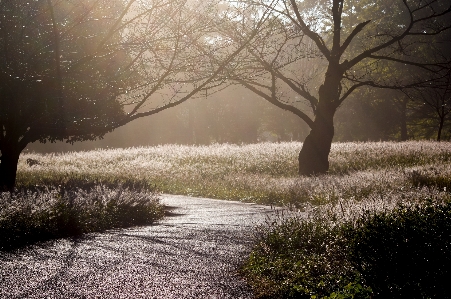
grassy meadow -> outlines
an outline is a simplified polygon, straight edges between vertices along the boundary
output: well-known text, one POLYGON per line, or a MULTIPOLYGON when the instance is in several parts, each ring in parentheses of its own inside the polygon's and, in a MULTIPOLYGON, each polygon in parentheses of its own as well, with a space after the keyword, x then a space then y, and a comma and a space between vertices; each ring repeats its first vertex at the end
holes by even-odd
MULTIPOLYGON (((330 172, 326 175, 300 178, 297 173, 297 156, 302 144, 294 142, 284 143, 264 143, 248 145, 215 144, 208 146, 161 145, 163 146, 48 154, 25 153, 21 156, 18 167, 17 192, 12 195, 3 194, 1 199, 0 224, 13 238, 18 229, 7 224, 14 221, 24 222, 25 237, 38 230, 44 236, 50 233, 40 228, 64 223, 63 227, 71 228, 74 221, 80 223, 75 233, 141 224, 155 222, 162 214, 156 196, 158 192, 243 201, 289 207, 298 214, 290 218, 271 219, 255 231, 256 245, 242 269, 242 273, 253 287, 258 298, 437 298, 447 296, 446 281, 442 278, 451 276, 451 228, 451 143, 445 142, 412 141, 402 142, 334 143, 330 155, 330 172), (128 219, 127 214, 136 215, 137 223, 123 223, 120 219, 128 219), (64 216, 59 221, 47 222, 56 214, 64 216), (99 223, 87 219, 84 215, 95 215, 99 223), (75 217, 70 216, 76 211, 83 211, 75 217), (36 208, 50 205, 55 208, 36 208)), ((69 230, 50 234, 57 237, 71 234, 69 230)))
POLYGON ((217 144, 206 146, 165 145, 153 147, 102 150, 43 155, 31 153, 22 155, 18 167, 18 188, 29 188, 34 186, 61 185, 70 185, 79 186, 95 183, 113 187, 119 184, 132 187, 136 186, 154 188, 160 192, 288 206, 303 209, 328 203, 340 202, 340 207, 353 206, 389 206, 396 202, 416 200, 432 194, 439 197, 446 195, 445 188, 450 189, 451 165, 451 143, 421 142, 396 143, 385 142, 369 143, 334 143, 330 155, 330 171, 328 175, 316 177, 298 177, 297 172, 297 156, 302 144, 294 142, 288 143, 265 143, 246 145, 217 144), (27 158, 36 160, 40 163, 30 167, 26 162, 27 158))

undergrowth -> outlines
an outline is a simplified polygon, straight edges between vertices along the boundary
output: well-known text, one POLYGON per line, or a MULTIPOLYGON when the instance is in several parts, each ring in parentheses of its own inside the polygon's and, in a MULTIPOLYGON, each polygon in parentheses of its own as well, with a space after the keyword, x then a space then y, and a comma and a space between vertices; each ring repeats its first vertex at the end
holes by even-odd
POLYGON ((146 190, 134 190, 124 187, 112 188, 100 185, 90 186, 86 184, 79 187, 72 185, 61 187, 37 187, 17 190, 13 193, 5 192, 0 194, 0 250, 9 250, 40 241, 64 237, 73 237, 92 232, 99 232, 109 229, 152 224, 163 216, 163 211, 158 199, 155 194, 146 190))
MULTIPOLYGON (((304 214, 294 218, 282 218, 260 227, 257 244, 242 272, 253 286, 259 298, 307 298, 311 299, 354 298, 447 298, 443 277, 450 277, 451 264, 448 255, 451 235, 449 231, 451 174, 451 143, 411 142, 336 143, 331 146, 329 174, 302 178, 297 175, 297 156, 302 144, 293 142, 276 144, 188 146, 171 145, 143 148, 104 150, 76 153, 41 155, 32 153, 21 156, 18 171, 18 187, 28 190, 45 186, 68 186, 72 190, 102 185, 112 190, 119 185, 129 188, 153 188, 167 193, 236 200, 284 206, 304 214), (26 164, 26 158, 38 161, 31 167, 26 164), (436 257, 445 265, 439 267, 436 257)), ((66 204, 72 201, 58 189, 50 192, 58 194, 54 210, 63 215, 77 215, 66 204)), ((108 204, 92 212, 100 222, 89 227, 104 227, 102 223, 116 223, 108 213, 108 204)), ((47 220, 53 219, 55 212, 27 212, 36 223, 43 223, 43 227, 56 227, 47 220)), ((80 222, 78 234, 88 222, 81 216, 64 216, 60 223, 80 222)), ((23 230, 29 236, 42 228, 27 224, 23 230)), ((58 231, 51 237, 65 234, 64 230, 58 231)), ((126 215, 134 212, 126 211, 117 215, 126 215)), ((60 227, 73 228, 72 224, 60 227)))
POLYGON ((216 144, 205 146, 166 145, 151 147, 101 150, 43 155, 32 153, 22 155, 18 167, 18 185, 27 188, 32 186, 61 185, 72 183, 76 186, 94 182, 109 186, 115 186, 120 183, 131 186, 135 184, 155 188, 164 193, 226 199, 303 208, 307 204, 322 204, 338 198, 349 198, 355 200, 363 200, 377 197, 389 190, 396 193, 398 197, 404 196, 408 197, 409 187, 421 185, 417 182, 412 182, 412 172, 418 172, 429 176, 431 167, 443 175, 444 181, 441 185, 446 188, 446 178, 451 176, 451 144, 444 142, 411 141, 402 143, 386 142, 354 143, 333 143, 330 155, 330 171, 325 177, 299 177, 297 173, 298 165, 298 154, 303 144, 297 142, 275 143, 265 143, 246 145, 216 144), (25 162, 28 158, 39 162, 31 167, 25 162))
POLYGON ((451 274, 451 195, 443 200, 431 199, 411 205, 398 204, 394 209, 375 212, 366 211, 357 215, 354 219, 341 222, 326 214, 314 212, 312 217, 300 216, 269 221, 258 229, 257 242, 242 271, 248 281, 253 287, 257 298, 307 298, 311 299, 344 298, 445 298, 449 297, 448 280, 451 274))

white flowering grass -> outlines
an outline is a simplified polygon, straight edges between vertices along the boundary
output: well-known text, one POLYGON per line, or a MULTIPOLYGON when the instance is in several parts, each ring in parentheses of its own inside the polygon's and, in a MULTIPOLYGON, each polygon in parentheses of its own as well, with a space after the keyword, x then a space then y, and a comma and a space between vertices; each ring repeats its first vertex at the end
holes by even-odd
MULTIPOLYGON (((306 212, 292 218, 281 217, 278 222, 271 218, 267 226, 262 226, 258 246, 250 256, 245 274, 249 282, 265 291, 277 290, 281 286, 289 292, 306 290, 317 287, 322 292, 344 287, 339 292, 361 292, 371 297, 371 291, 356 272, 347 256, 348 240, 342 237, 341 224, 356 223, 368 215, 378 212, 389 213, 401 205, 413 207, 424 202, 445 203, 451 199, 451 144, 421 141, 397 143, 387 142, 363 143, 334 143, 330 156, 330 171, 328 175, 301 177, 297 174, 297 156, 302 143, 267 143, 248 145, 232 145, 188 146, 174 145, 43 155, 31 153, 22 155, 19 163, 18 174, 18 188, 40 188, 44 186, 57 186, 47 195, 37 196, 30 192, 20 195, 20 200, 27 199, 20 207, 18 199, 3 198, 1 217, 32 218, 43 227, 52 227, 46 220, 53 217, 55 210, 64 215, 70 215, 64 207, 67 202, 87 203, 84 214, 100 215, 104 212, 89 208, 98 206, 100 193, 95 190, 92 196, 80 190, 92 189, 100 184, 106 188, 113 199, 118 196, 116 189, 144 190, 155 189, 161 192, 218 198, 287 206, 306 212), (74 199, 59 200, 50 194, 60 194, 58 187, 77 191, 74 199), (40 163, 30 166, 26 163, 26 159, 34 159, 40 163), (59 203, 53 206, 62 208, 46 209, 50 202, 59 203)), ((63 223, 72 223, 74 218, 65 216, 63 223)), ((141 195, 131 193, 125 197, 132 199, 141 195)), ((134 211, 126 210, 119 215, 126 215, 134 211)), ((81 223, 90 223, 84 219, 81 223)))
MULTIPOLYGON (((165 145, 153 147, 102 150, 43 155, 35 154, 25 154, 20 158, 18 174, 18 184, 24 186, 42 185, 89 184, 93 182, 100 182, 109 186, 122 185, 156 186, 159 191, 168 193, 247 201, 268 204, 286 205, 302 208, 311 204, 315 205, 343 201, 359 202, 367 200, 373 204, 378 198, 385 204, 392 198, 411 198, 413 188, 434 185, 439 173, 451 175, 451 143, 441 142, 416 141, 399 143, 389 142, 355 143, 336 143, 332 145, 329 174, 317 177, 298 177, 297 172, 297 156, 302 144, 294 142, 284 143, 265 143, 246 145, 217 144, 206 146, 165 145), (35 159, 41 164, 30 166, 26 163, 26 159, 35 159), (422 182, 417 180, 423 176, 422 182)), ((440 185, 445 189, 447 177, 444 176, 440 185)))
MULTIPOLYGON (((277 178, 266 175, 265 182, 259 180, 259 187, 275 194, 282 194, 281 200, 284 204, 298 207, 307 212, 290 217, 271 219, 257 230, 255 246, 241 271, 259 298, 442 298, 448 294, 448 281, 442 278, 450 276, 451 259, 447 253, 450 247, 451 187, 450 143, 407 142, 403 143, 356 143, 334 144, 331 155, 331 174, 314 177, 291 177, 277 178)), ((253 180, 250 176, 238 181, 253 180)))
POLYGON ((108 229, 151 224, 163 216, 163 210, 155 193, 121 188, 113 188, 97 185, 88 189, 57 187, 43 187, 17 191, 13 193, 5 192, 0 193, 0 250, 8 250, 36 242, 55 238, 76 236, 86 233, 103 231, 108 229))

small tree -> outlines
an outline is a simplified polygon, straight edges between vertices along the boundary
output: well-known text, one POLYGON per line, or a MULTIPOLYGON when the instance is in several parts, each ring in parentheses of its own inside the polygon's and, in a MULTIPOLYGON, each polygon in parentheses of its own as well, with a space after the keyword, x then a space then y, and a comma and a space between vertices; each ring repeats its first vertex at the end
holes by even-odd
POLYGON ((441 76, 445 61, 438 56, 432 54, 430 42, 439 42, 444 32, 450 28, 451 9, 449 1, 441 0, 417 1, 404 0, 394 1, 345 1, 341 0, 321 1, 307 1, 285 0, 261 1, 244 0, 233 6, 236 14, 242 16, 236 22, 223 29, 223 33, 236 41, 246 35, 245 23, 252 23, 253 17, 261 10, 270 10, 271 14, 255 41, 247 47, 247 52, 241 58, 241 65, 229 69, 228 78, 246 87, 278 107, 292 112, 301 118, 311 129, 299 154, 299 173, 305 175, 325 173, 329 168, 328 157, 334 132, 334 115, 342 103, 357 89, 364 86, 399 89, 420 84, 441 76), (243 7, 251 7, 256 12, 252 15, 240 13, 243 7))
POLYGON ((155 114, 163 110, 180 104, 211 84, 224 67, 246 46, 246 40, 241 46, 224 48, 212 38, 212 28, 216 20, 209 16, 214 12, 215 4, 197 3, 195 7, 181 0, 124 1, 120 0, 76 0, 72 1, 50 0, 27 1, 23 0, 0 1, 0 149, 1 153, 0 176, 0 191, 10 191, 14 190, 19 155, 27 144, 38 140, 42 142, 60 140, 71 142, 96 139, 120 126, 138 118, 155 114))
POLYGON ((414 121, 422 123, 426 130, 431 129, 435 132, 437 141, 441 141, 444 130, 447 124, 449 124, 451 113, 451 72, 448 71, 447 75, 439 80, 430 82, 425 86, 410 89, 405 91, 406 95, 411 99, 413 103, 412 108, 414 121), (429 127, 423 123, 430 123, 431 127, 429 127))

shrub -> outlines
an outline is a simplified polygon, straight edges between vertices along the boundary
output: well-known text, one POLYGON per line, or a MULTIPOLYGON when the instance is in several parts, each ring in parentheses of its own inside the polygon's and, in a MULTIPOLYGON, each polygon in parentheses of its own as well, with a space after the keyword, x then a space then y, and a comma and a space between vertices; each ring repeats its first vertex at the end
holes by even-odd
POLYGON ((294 217, 278 221, 269 222, 259 229, 258 242, 243 269, 244 273, 253 287, 258 298, 324 298, 328 295, 336 296, 343 295, 342 297, 330 297, 334 298, 349 298, 343 297, 345 293, 354 294, 353 289, 363 289, 354 298, 367 298, 362 295, 371 293, 371 291, 360 283, 360 279, 358 274, 347 260, 346 241, 340 233, 340 227, 327 222, 319 218, 306 220, 299 217, 294 217))
POLYGON ((429 201, 426 205, 399 206, 394 211, 362 216, 355 224, 349 225, 345 228, 350 244, 350 261, 361 274, 367 284, 371 286, 377 298, 449 298, 449 291, 448 286, 451 275, 451 201, 440 204, 429 201))
POLYGON ((242 271, 254 289, 258 298, 309 298, 313 299, 354 298, 449 298, 448 282, 451 272, 451 202, 448 196, 448 200, 428 200, 421 204, 399 205, 390 211, 366 212, 350 221, 339 224, 323 215, 309 218, 299 216, 267 223, 258 230, 257 242, 242 271))
POLYGON ((108 229, 150 224, 156 221, 163 216, 163 209, 154 193, 141 191, 133 191, 127 188, 117 187, 113 189, 103 186, 96 186, 84 190, 79 188, 69 187, 65 188, 59 187, 37 188, 33 190, 20 190, 13 193, 0 193, 0 244, 0 250, 8 250, 32 243, 56 238, 76 236, 86 233, 103 231, 108 229))

